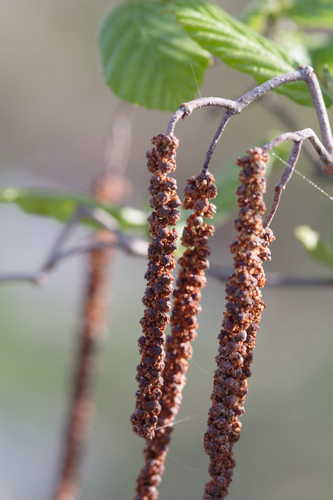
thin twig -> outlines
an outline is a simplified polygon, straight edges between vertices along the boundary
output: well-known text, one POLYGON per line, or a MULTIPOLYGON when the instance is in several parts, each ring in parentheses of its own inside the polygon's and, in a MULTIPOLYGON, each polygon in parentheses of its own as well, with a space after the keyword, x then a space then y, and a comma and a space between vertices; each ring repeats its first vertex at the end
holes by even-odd
POLYGON ((313 148, 317 153, 323 164, 322 168, 328 173, 332 175, 332 165, 329 163, 325 163, 327 159, 327 152, 324 146, 319 139, 313 130, 309 128, 305 129, 292 132, 287 132, 280 135, 275 138, 261 147, 267 151, 269 151, 286 141, 301 142, 308 140, 311 144, 313 148))
POLYGON ((269 227, 276 213, 281 199, 282 193, 285 189, 294 172, 296 164, 298 160, 302 146, 303 142, 299 141, 294 143, 292 150, 287 163, 288 163, 287 167, 284 170, 280 182, 275 187, 275 192, 272 206, 264 222, 264 227, 269 227))
MULTIPOLYGON (((78 256, 100 248, 120 248, 130 255, 141 258, 147 257, 147 252, 148 244, 145 240, 128 238, 127 247, 119 246, 119 242, 115 241, 103 242, 93 242, 85 246, 84 245, 71 248, 62 252, 62 258, 58 257, 51 270, 55 270, 65 258, 78 256)), ((333 285, 333 277, 329 278, 311 277, 307 278, 294 276, 288 276, 278 273, 267 273, 268 282, 268 286, 272 287, 289 286, 318 286, 322 285, 326 286, 333 285)), ((38 273, 19 273, 0 274, 0 283, 11 283, 9 282, 40 284, 38 277, 38 273)), ((212 266, 207 272, 209 276, 223 282, 227 280, 232 271, 228 269, 212 266)))
POLYGON ((82 211, 83 209, 78 205, 74 210, 69 219, 67 223, 62 227, 60 232, 53 244, 49 252, 45 261, 42 265, 39 271, 41 275, 50 270, 53 266, 57 258, 58 253, 65 243, 69 238, 80 221, 83 215, 82 211))
POLYGON ((129 255, 139 257, 147 257, 148 242, 139 238, 130 236, 116 230, 109 233, 109 241, 94 241, 84 245, 74 246, 67 249, 59 249, 53 255, 49 254, 45 262, 49 263, 46 268, 44 263, 36 272, 17 272, 0 274, 0 283, 19 282, 26 282, 38 285, 45 282, 46 277, 60 265, 65 259, 86 254, 94 250, 103 249, 110 249, 114 248, 119 249, 129 255))
MULTIPOLYGON (((323 169, 329 174, 333 174, 333 138, 327 111, 325 105, 317 77, 312 67, 308 66, 302 66, 297 70, 281 75, 279 75, 248 91, 236 100, 223 99, 214 97, 206 98, 200 98, 181 105, 179 109, 172 115, 165 132, 170 135, 174 134, 175 126, 179 120, 188 116, 194 111, 201 108, 209 106, 221 107, 226 109, 228 118, 224 115, 212 142, 209 147, 204 164, 203 171, 207 170, 214 151, 227 123, 232 116, 240 113, 250 104, 262 97, 270 91, 279 87, 284 84, 299 81, 303 81, 308 85, 317 116, 320 128, 323 144, 319 139, 313 130, 307 128, 308 134, 308 138, 321 160, 323 165, 323 169)), ((301 134, 305 131, 295 131, 296 137, 294 140, 299 140, 297 134, 301 134)), ((289 135, 289 139, 293 139, 289 135)))
POLYGON ((230 111, 230 110, 226 110, 228 111, 225 111, 224 115, 219 125, 209 146, 204 163, 202 170, 202 173, 205 174, 208 172, 210 162, 215 150, 218 143, 226 127, 228 122, 231 118, 233 116, 233 112, 230 111))
MULTIPOLYGON (((260 103, 262 106, 276 117, 277 117, 282 124, 290 130, 295 130, 298 128, 297 123, 293 116, 289 113, 288 109, 284 106, 276 99, 276 95, 272 94, 267 94, 261 98, 260 103)), ((321 163, 318 159, 316 153, 308 145, 308 143, 304 143, 303 151, 308 160, 313 166, 314 171, 315 175, 319 176, 323 176, 323 172, 322 168, 321 163)))
MULTIPOLYGON (((333 286, 333 276, 328 278, 314 277, 306 277, 289 275, 285 275, 281 273, 276 273, 272 272, 270 273, 266 273, 267 285, 265 286, 272 287, 299 287, 299 288, 327 286, 333 286)), ((226 282, 232 273, 232 269, 225 268, 216 266, 212 266, 208 271, 208 275, 217 280, 223 283, 226 282)))

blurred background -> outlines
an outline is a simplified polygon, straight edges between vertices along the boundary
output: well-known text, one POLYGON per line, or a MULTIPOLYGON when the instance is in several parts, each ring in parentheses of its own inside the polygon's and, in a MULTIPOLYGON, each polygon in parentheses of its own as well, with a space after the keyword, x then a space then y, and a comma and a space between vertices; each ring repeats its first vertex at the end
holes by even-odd
MULTIPOLYGON (((45 187, 89 193, 92 178, 105 166, 107 145, 118 101, 104 84, 96 41, 97 31, 102 19, 115 2, 109 0, 81 1, 24 0, 16 1, 2 0, 0 8, 0 187, 14 186, 45 187)), ((331 498, 333 436, 331 428, 333 405, 331 394, 333 338, 331 329, 332 291, 329 287, 271 288, 265 291, 267 307, 259 336, 242 437, 236 448, 237 467, 230 495, 233 500, 306 500, 331 498)), ((4 500, 48 499, 55 480, 59 460, 60 440, 67 408, 67 398, 85 274, 85 258, 67 260, 40 288, 25 284, 1 284, 0 314, 1 326, 0 498, 4 500)), ((108 305, 108 324, 102 340, 96 382, 96 409, 82 474, 81 500, 129 499, 133 496, 135 477, 142 464, 142 441, 132 434, 129 418, 134 406, 135 370, 138 359, 136 344, 143 307, 141 301, 144 288, 145 261, 117 253, 111 270, 112 280, 108 305)), ((224 286, 210 278, 204 294, 204 306, 181 413, 176 426, 160 499, 192 500, 201 497, 207 474, 207 458, 202 449, 202 437, 205 430, 218 332, 223 310, 224 286)), ((273 260, 268 269, 287 274, 325 276, 325 269, 309 259, 293 235, 294 226, 306 223, 323 233, 330 225, 331 202, 299 177, 293 177, 272 227, 278 238, 272 248, 273 260)), ((0 272, 31 271, 38 267, 60 228, 57 222, 24 214, 14 207, 2 205, 0 211, 2 234, 0 272)), ((145 167, 145 153, 152 135, 164 130, 169 114, 136 108, 133 115, 133 136, 127 177, 132 188, 125 202, 141 209, 146 204, 148 176, 145 167)), ((268 129, 281 127, 276 119, 259 105, 254 105, 230 125, 213 161, 212 172, 219 173, 230 167, 230 162, 249 147, 264 142, 268 129)), ((198 171, 209 140, 218 122, 218 115, 203 111, 179 126, 178 133, 183 146, 178 155, 178 180, 181 188, 187 177, 198 171)), ((237 97, 253 84, 247 77, 218 64, 208 72, 201 94, 237 97)), ((216 265, 230 265, 228 246, 233 237, 233 225, 228 223, 214 238, 211 262, 216 265)), ((313 112, 281 97, 301 127, 316 126, 313 112)), ((222 5, 228 12, 237 14, 246 5, 245 1, 225 0, 222 5)), ((281 165, 274 169, 269 185, 273 186, 283 170, 281 165)), ((302 159, 298 168, 310 176, 312 167, 302 159)), ((320 185, 332 193, 333 185, 319 178, 320 185)), ((77 233, 78 239, 86 237, 87 231, 81 228, 77 233)))

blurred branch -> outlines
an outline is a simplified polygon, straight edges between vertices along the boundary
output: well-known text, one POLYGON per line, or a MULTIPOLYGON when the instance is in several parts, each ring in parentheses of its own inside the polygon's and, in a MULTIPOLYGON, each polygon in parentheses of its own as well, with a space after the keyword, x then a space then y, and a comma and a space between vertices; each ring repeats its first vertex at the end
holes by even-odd
MULTIPOLYGON (((74 371, 71 387, 70 406, 62 446, 61 468, 54 495, 54 500, 75 500, 79 493, 79 471, 88 434, 92 408, 92 393, 98 343, 105 324, 108 284, 108 271, 112 258, 111 248, 116 246, 131 254, 143 249, 147 252, 146 242, 141 242, 141 247, 138 241, 128 237, 116 229, 113 218, 101 210, 91 210, 84 209, 85 215, 99 222, 104 229, 96 232, 90 245, 73 248, 61 253, 62 259, 81 253, 88 253, 86 284, 82 302, 82 322, 78 334, 78 347, 76 357, 74 361, 74 371)), ((105 168, 96 178, 92 188, 93 194, 97 201, 115 203, 121 200, 126 190, 126 184, 124 176, 128 163, 131 140, 131 124, 129 106, 122 106, 115 114, 108 150, 108 157, 105 168)))
MULTIPOLYGON (((129 255, 136 257, 144 258, 147 256, 148 242, 142 239, 130 237, 118 232, 121 236, 121 240, 93 242, 86 245, 76 246, 58 253, 58 254, 47 271, 39 271, 32 273, 27 272, 9 273, 0 274, 0 283, 13 282, 28 282, 39 285, 43 282, 49 272, 57 268, 65 258, 83 255, 95 250, 116 248, 120 249, 129 255)), ((267 286, 272 287, 281 287, 290 286, 294 287, 311 286, 333 286, 333 278, 306 277, 287 275, 270 272, 272 273, 265 273, 268 281, 267 286)), ((226 281, 232 272, 232 269, 222 267, 212 266, 208 271, 208 275, 217 280, 222 282, 226 281)))
POLYGON ((24 272, 0 273, 0 283, 13 282, 29 282, 33 284, 39 285, 43 283, 50 272, 54 270, 67 258, 83 255, 95 250, 109 249, 116 248, 121 250, 128 255, 139 257, 144 257, 147 255, 148 243, 142 239, 129 236, 117 230, 113 231, 109 230, 109 241, 94 241, 85 245, 74 246, 70 248, 62 250, 56 245, 53 246, 41 268, 34 272, 24 272))
MULTIPOLYGON (((308 287, 329 286, 333 286, 333 276, 330 278, 310 277, 306 277, 287 275, 281 273, 267 272, 266 275, 267 282, 266 286, 271 287, 308 287)), ((226 282, 232 273, 234 271, 230 268, 226 268, 220 267, 212 266, 208 271, 208 275, 221 282, 226 282)))

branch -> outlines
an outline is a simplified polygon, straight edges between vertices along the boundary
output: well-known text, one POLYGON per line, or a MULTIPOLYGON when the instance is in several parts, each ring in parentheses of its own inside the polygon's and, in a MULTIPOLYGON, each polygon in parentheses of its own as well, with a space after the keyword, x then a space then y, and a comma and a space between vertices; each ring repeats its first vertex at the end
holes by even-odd
POLYGON ((333 174, 333 138, 327 111, 325 105, 318 80, 314 71, 310 66, 303 66, 292 72, 277 76, 269 80, 240 96, 237 100, 221 99, 212 97, 208 98, 200 98, 181 105, 179 109, 174 113, 169 121, 166 132, 169 136, 174 134, 175 127, 179 120, 189 116, 193 111, 209 106, 221 107, 227 110, 210 144, 203 167, 203 172, 207 171, 209 166, 210 160, 230 118, 236 114, 241 113, 246 107, 266 94, 270 91, 279 87, 284 84, 299 81, 304 81, 308 86, 316 112, 320 128, 323 145, 311 128, 311 136, 310 141, 321 160, 323 164, 323 168, 328 174, 333 174))
MULTIPOLYGON (((306 287, 333 286, 333 275, 331 278, 309 277, 294 276, 286 275, 278 273, 270 272, 272 273, 266 273, 267 285, 265 286, 272 287, 306 287)), ((212 266, 208 271, 208 275, 217 280, 223 283, 227 281, 233 271, 230 269, 220 267, 212 266)))
POLYGON ((0 283, 19 282, 25 282, 37 285, 39 285, 43 283, 50 272, 54 270, 67 258, 86 254, 95 250, 116 248, 121 250, 126 254, 137 257, 147 257, 148 244, 145 240, 138 238, 134 238, 124 234, 119 231, 113 231, 114 239, 109 241, 96 241, 86 245, 74 246, 68 249, 62 250, 58 250, 56 254, 51 255, 47 257, 46 262, 49 264, 45 268, 45 264, 38 270, 34 272, 17 272, 0 274, 0 283))
MULTIPOLYGON (((282 105, 276 100, 276 96, 272 94, 268 94, 263 96, 260 102, 265 109, 278 118, 280 122, 290 130, 297 130, 297 123, 293 116, 289 112, 286 107, 282 105)), ((323 176, 323 172, 321 163, 318 159, 314 151, 308 147, 307 143, 305 143, 303 150, 309 162, 313 164, 314 171, 317 176, 323 176)))
POLYGON ((303 141, 295 141, 290 155, 288 161, 288 166, 284 170, 281 179, 279 183, 275 188, 275 193, 272 206, 264 222, 264 227, 269 227, 276 213, 281 199, 282 193, 285 189, 287 184, 291 178, 294 172, 296 165, 298 159, 300 154, 303 141))
MULTIPOLYGON (((54 500, 75 500, 79 493, 79 471, 87 439, 93 403, 92 394, 98 344, 105 322, 107 297, 108 271, 112 256, 110 249, 115 243, 129 252, 133 251, 131 240, 115 229, 113 218, 109 218, 101 211, 97 211, 100 219, 105 220, 109 230, 102 229, 96 232, 93 237, 93 243, 84 247, 75 247, 54 255, 53 263, 78 253, 89 253, 87 264, 86 286, 83 294, 82 319, 78 334, 78 348, 74 363, 74 372, 72 380, 69 410, 67 419, 62 447, 61 467, 54 495, 54 500)), ((125 191, 126 183, 123 175, 128 163, 131 129, 128 113, 121 108, 121 112, 116 114, 110 144, 110 156, 109 161, 102 173, 96 177, 93 187, 93 194, 98 201, 115 203, 121 199, 125 191)), ((84 213, 89 215, 89 210, 84 209, 84 213)), ((92 217, 94 221, 98 217, 92 217)))

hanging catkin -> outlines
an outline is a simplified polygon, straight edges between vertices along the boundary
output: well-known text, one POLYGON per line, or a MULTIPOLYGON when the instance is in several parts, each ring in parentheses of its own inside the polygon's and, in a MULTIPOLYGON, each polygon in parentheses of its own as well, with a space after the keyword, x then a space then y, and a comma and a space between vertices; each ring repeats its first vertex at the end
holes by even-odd
POLYGON ((137 368, 138 390, 136 394, 136 408, 131 418, 134 431, 141 436, 147 439, 153 438, 158 422, 158 417, 160 413, 163 382, 162 373, 164 368, 165 352, 165 331, 169 320, 170 304, 173 278, 172 273, 176 264, 174 255, 177 236, 175 229, 168 227, 175 225, 179 217, 179 211, 180 201, 177 195, 176 180, 167 176, 176 169, 175 156, 179 141, 174 137, 160 134, 152 139, 153 147, 152 151, 147 153, 148 163, 148 169, 152 174, 149 188, 151 195, 150 204, 153 210, 148 220, 150 227, 151 241, 148 252, 148 268, 145 276, 147 284, 143 302, 146 307, 141 323, 144 336, 139 339, 139 348, 141 355, 141 361, 137 368))
POLYGON ((171 332, 167 339, 165 368, 163 373, 164 383, 162 401, 162 408, 159 418, 158 427, 153 440, 147 442, 144 452, 145 464, 137 480, 137 487, 135 500, 155 500, 159 497, 157 488, 160 483, 175 418, 179 410, 182 398, 182 390, 186 382, 186 375, 192 352, 192 342, 196 336, 198 326, 197 317, 200 310, 201 289, 206 283, 205 272, 209 264, 208 260, 209 252, 208 241, 214 232, 214 227, 204 221, 204 218, 212 218, 215 213, 215 206, 208 201, 215 198, 217 193, 214 178, 209 172, 189 179, 187 183, 183 205, 184 209, 190 209, 194 212, 188 217, 183 233, 182 244, 186 249, 179 261, 179 270, 176 287, 174 294, 174 301, 171 319, 171 332))
POLYGON ((247 379, 250 375, 250 367, 256 336, 264 307, 260 289, 265 285, 265 277, 262 262, 270 259, 269 245, 275 238, 269 228, 264 228, 262 217, 265 211, 263 196, 266 188, 265 177, 265 168, 269 156, 259 148, 249 150, 247 156, 238 160, 238 164, 241 168, 240 177, 241 184, 237 190, 239 215, 235 222, 235 226, 238 233, 237 239, 231 246, 234 262, 234 272, 227 282, 226 289, 226 310, 221 331, 219 335, 219 351, 216 358, 217 368, 214 377, 211 408, 209 412, 208 427, 204 440, 205 451, 210 457, 209 471, 211 479, 205 486, 204 500, 220 500, 226 497, 231 482, 234 467, 233 446, 240 436, 241 425, 239 418, 244 412, 244 405, 248 388, 247 379))

